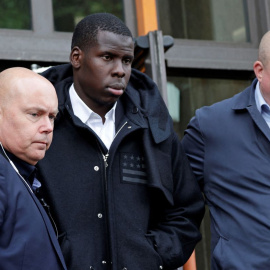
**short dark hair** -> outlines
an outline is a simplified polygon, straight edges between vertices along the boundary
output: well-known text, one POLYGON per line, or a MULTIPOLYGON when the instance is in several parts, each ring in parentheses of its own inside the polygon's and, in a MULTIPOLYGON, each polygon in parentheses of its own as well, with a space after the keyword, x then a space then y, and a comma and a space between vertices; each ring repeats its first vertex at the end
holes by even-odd
POLYGON ((132 34, 126 25, 117 17, 109 13, 96 13, 87 16, 79 22, 75 28, 72 39, 71 50, 76 46, 83 50, 88 47, 92 46, 96 43, 97 39, 97 35, 99 31, 106 31, 114 33, 120 35, 127 36, 132 38, 132 34))

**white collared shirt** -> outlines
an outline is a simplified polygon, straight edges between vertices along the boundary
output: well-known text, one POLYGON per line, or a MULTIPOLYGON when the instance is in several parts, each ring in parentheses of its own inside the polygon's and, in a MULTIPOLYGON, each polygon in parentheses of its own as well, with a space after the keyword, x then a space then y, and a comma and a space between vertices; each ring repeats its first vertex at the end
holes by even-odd
POLYGON ((270 107, 266 102, 263 97, 260 90, 259 83, 258 81, 256 86, 255 93, 255 97, 256 105, 263 118, 264 118, 268 126, 270 127, 270 107))
POLYGON ((99 115, 91 110, 82 100, 75 91, 74 84, 72 84, 69 90, 69 94, 74 114, 76 116, 84 123, 92 129, 99 137, 103 142, 108 149, 109 149, 114 138, 115 134, 115 114, 116 102, 113 107, 105 116, 105 121, 103 125, 102 119, 99 115))

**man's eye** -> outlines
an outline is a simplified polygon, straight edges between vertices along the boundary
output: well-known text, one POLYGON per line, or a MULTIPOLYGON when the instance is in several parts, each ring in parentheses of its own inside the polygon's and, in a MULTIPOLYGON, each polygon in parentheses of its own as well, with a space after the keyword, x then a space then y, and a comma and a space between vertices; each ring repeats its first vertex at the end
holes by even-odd
POLYGON ((113 58, 109 55, 105 55, 104 54, 103 59, 107 61, 112 59, 113 58))
POLYGON ((125 64, 131 64, 132 62, 132 60, 130 59, 124 59, 123 62, 125 64))
POLYGON ((39 115, 36 113, 31 113, 30 115, 34 117, 37 117, 39 115))
POLYGON ((51 121, 55 121, 56 117, 55 115, 50 115, 49 118, 51 121))

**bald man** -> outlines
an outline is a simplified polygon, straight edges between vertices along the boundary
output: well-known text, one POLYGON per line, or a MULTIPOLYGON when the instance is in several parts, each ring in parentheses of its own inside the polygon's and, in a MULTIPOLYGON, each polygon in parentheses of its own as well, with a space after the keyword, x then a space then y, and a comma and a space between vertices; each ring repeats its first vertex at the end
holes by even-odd
POLYGON ((49 270, 61 270, 66 268, 54 230, 46 213, 35 194, 36 189, 41 185, 35 177, 35 166, 38 161, 43 158, 52 141, 52 135, 55 118, 58 112, 58 102, 55 90, 51 83, 43 77, 25 68, 11 68, 0 73, 0 270, 7 270, 49 270))
POLYGON ((263 270, 270 269, 270 128, 270 32, 266 32, 262 39, 259 48, 259 57, 253 66, 256 78, 250 86, 240 93, 231 98, 208 107, 204 107, 196 111, 196 115, 191 119, 182 142, 195 174, 208 203, 211 216, 211 270, 230 270, 234 269, 241 270, 263 270))

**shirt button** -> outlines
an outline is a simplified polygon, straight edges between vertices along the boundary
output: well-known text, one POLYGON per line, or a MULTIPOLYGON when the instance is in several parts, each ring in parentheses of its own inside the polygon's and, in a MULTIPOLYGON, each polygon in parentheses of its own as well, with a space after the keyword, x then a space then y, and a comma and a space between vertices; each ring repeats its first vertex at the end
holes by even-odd
POLYGON ((158 267, 161 269, 163 269, 163 266, 161 265, 158 267))
POLYGON ((99 167, 97 166, 95 166, 94 169, 95 171, 99 171, 99 167))
POLYGON ((106 261, 102 261, 102 264, 106 264, 106 261))
POLYGON ((121 270, 127 270, 127 268, 125 267, 121 270))
POLYGON ((104 216, 100 213, 98 213, 98 218, 102 218, 104 216))

